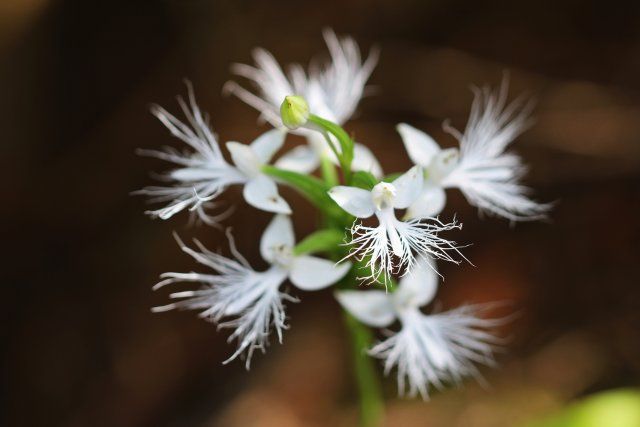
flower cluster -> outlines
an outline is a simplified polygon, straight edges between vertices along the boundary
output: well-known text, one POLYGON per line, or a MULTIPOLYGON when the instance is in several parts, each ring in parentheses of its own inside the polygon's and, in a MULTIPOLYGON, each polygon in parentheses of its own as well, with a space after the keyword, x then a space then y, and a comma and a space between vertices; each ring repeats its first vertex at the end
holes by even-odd
POLYGON ((455 219, 447 222, 437 218, 445 206, 447 189, 456 188, 481 211, 516 221, 542 218, 548 206, 531 201, 520 181, 524 168, 518 156, 505 150, 527 125, 530 105, 517 101, 508 105, 506 82, 496 93, 488 89, 477 90, 464 133, 445 124, 445 129, 459 141, 459 148, 442 149, 429 135, 405 123, 396 127, 414 166, 403 173, 384 176, 380 164, 366 146, 354 142, 342 126, 354 113, 379 56, 374 50, 364 61, 355 42, 326 30, 324 34, 331 60, 325 65, 307 70, 295 63, 286 75, 273 57, 263 49, 254 51, 255 65, 234 65, 233 72, 253 84, 254 92, 233 81, 225 89, 257 110, 272 127, 251 143, 227 142, 228 162, 208 119, 196 104, 192 88, 188 84, 188 99, 177 98, 185 118, 184 122, 157 105, 151 111, 173 135, 186 144, 185 150, 170 149, 140 151, 173 164, 173 169, 161 176, 163 185, 147 187, 138 192, 163 205, 147 214, 166 220, 186 210, 208 225, 219 225, 228 213, 217 211, 217 199, 229 186, 242 185, 244 200, 254 208, 275 214, 260 240, 260 253, 270 267, 257 272, 237 250, 229 230, 230 257, 208 250, 199 242, 194 240, 195 250, 176 238, 182 250, 209 271, 201 273, 164 273, 155 289, 175 283, 194 283, 195 289, 170 293, 171 303, 153 308, 156 313, 174 309, 199 310, 199 316, 232 331, 229 338, 237 347, 227 361, 243 357, 248 369, 255 350, 266 351, 273 330, 280 342, 288 326, 284 303, 298 301, 283 284, 288 281, 301 291, 316 291, 336 284, 335 297, 342 307, 362 324, 380 329, 399 324, 399 330, 368 349, 370 355, 384 360, 385 373, 396 367, 399 392, 427 397, 431 387, 439 388, 468 376, 480 377, 477 364, 491 365, 497 339, 490 330, 499 320, 481 317, 487 306, 473 305, 427 315, 420 310, 434 299, 440 277, 435 260, 459 263, 464 258, 458 245, 442 235, 462 227, 455 219), (293 222, 294 210, 278 191, 280 184, 293 187, 318 209, 322 227, 296 244, 293 222), (308 143, 277 156, 289 133, 305 136, 308 143))

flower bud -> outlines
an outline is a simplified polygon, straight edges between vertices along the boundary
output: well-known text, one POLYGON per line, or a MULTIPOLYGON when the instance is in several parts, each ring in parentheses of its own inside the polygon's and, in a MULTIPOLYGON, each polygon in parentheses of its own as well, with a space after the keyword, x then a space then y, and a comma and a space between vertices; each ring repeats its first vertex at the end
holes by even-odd
POLYGON ((307 122, 309 115, 309 107, 307 102, 302 96, 294 95, 286 96, 280 107, 281 118, 284 125, 288 128, 294 130, 303 125, 307 122))

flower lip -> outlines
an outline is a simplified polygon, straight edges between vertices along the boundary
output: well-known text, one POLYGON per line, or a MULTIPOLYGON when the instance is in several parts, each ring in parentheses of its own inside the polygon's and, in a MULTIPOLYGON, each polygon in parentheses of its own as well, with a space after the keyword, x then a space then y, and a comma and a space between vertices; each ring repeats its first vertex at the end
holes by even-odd
POLYGON ((182 121, 158 105, 151 106, 151 113, 169 130, 170 134, 185 143, 187 150, 179 150, 172 147, 166 147, 160 150, 137 150, 138 154, 157 158, 173 164, 175 168, 162 177, 165 184, 146 187, 133 193, 134 194, 150 196, 152 202, 167 202, 164 207, 146 211, 149 215, 165 220, 182 211, 189 211, 193 220, 197 220, 208 225, 215 225, 228 216, 229 209, 213 215, 209 210, 216 209, 216 202, 208 203, 217 197, 230 186, 243 183, 246 177, 225 160, 222 154, 217 137, 209 125, 207 117, 197 105, 191 84, 187 81, 188 98, 177 97, 184 117, 182 121))

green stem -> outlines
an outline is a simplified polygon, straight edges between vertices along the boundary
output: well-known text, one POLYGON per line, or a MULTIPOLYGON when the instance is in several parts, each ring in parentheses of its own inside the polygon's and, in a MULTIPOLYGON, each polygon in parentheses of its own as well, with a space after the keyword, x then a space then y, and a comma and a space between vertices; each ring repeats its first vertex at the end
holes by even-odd
POLYGON ((352 346, 354 371, 358 389, 360 409, 360 427, 378 427, 382 425, 384 413, 384 402, 373 359, 366 354, 366 350, 370 348, 373 338, 371 331, 345 311, 345 323, 350 334, 352 346))
MULTIPOLYGON (((366 352, 372 344, 373 338, 371 330, 345 311, 344 314, 345 324, 349 332, 352 350, 353 367, 359 396, 360 420, 360 427, 381 427, 383 419, 384 402, 375 366, 374 361, 366 352)), ((330 252, 334 260, 340 259, 344 255, 337 241, 344 233, 344 225, 340 225, 342 218, 334 218, 325 211, 323 217, 325 225, 334 228, 320 231, 309 237, 296 248, 300 252, 322 248, 335 248, 330 252)), ((351 164, 353 157, 353 142, 346 132, 339 126, 323 119, 314 116, 312 121, 329 133, 333 134, 338 140, 341 146, 341 153, 337 153, 326 133, 327 140, 339 160, 343 174, 343 179, 347 185, 351 184, 351 164)), ((323 182, 328 189, 340 184, 335 166, 327 156, 321 156, 321 170, 323 182)), ((342 284, 346 284, 350 276, 343 278, 342 284)))
POLYGON ((342 171, 345 185, 351 185, 351 175, 352 177, 351 166, 354 155, 354 142, 342 127, 330 121, 317 116, 313 114, 309 114, 309 122, 316 126, 324 135, 327 142, 338 158, 342 171), (334 136, 340 146, 340 152, 338 152, 329 137, 329 133, 334 136))
POLYGON ((331 160, 325 155, 322 155, 320 161, 321 159, 321 168, 322 176, 325 182, 329 188, 331 188, 339 184, 339 178, 335 167, 331 160))

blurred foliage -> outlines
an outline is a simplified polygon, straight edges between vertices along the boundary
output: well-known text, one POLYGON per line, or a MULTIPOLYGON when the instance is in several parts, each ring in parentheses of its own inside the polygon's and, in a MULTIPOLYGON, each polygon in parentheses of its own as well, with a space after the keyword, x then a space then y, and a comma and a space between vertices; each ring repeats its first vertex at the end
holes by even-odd
POLYGON ((527 427, 634 427, 640 426, 640 389, 620 389, 604 392, 588 397, 577 403, 570 405, 555 415, 542 421, 531 423, 527 427))

